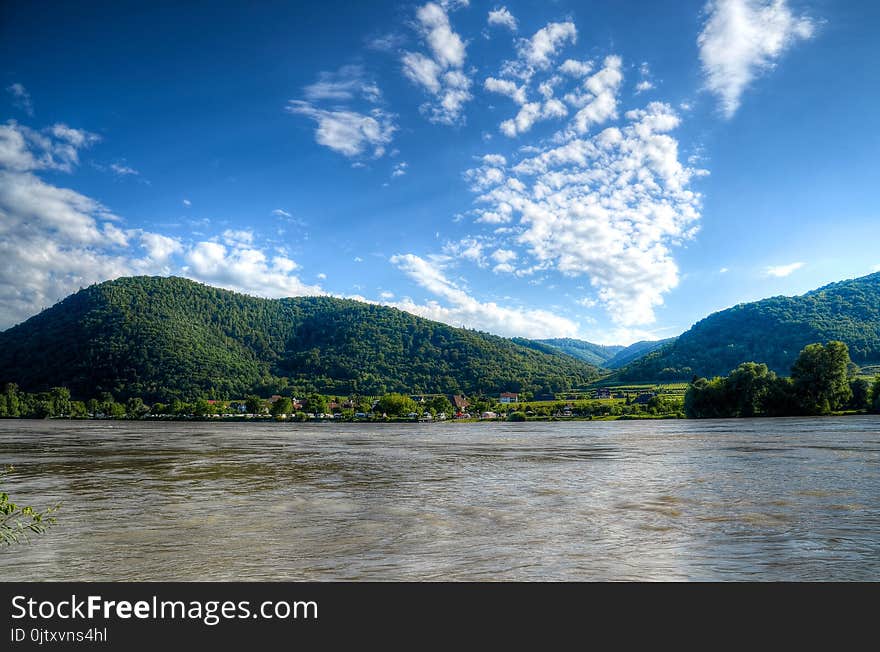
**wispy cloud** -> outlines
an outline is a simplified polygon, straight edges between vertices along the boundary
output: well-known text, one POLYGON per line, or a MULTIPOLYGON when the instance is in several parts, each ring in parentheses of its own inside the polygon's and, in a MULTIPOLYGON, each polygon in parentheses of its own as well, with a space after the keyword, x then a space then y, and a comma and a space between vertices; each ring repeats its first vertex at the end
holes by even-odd
POLYGON ((574 321, 545 310, 504 307, 494 302, 481 302, 448 278, 438 262, 425 259, 413 254, 394 255, 390 261, 428 292, 444 301, 446 306, 434 300, 421 303, 405 298, 389 304, 419 316, 457 326, 466 326, 503 335, 536 338, 576 336, 580 326, 574 321))
POLYGON ((31 97, 26 88, 21 83, 14 83, 7 87, 7 92, 11 94, 13 99, 13 104, 30 116, 34 116, 34 109, 31 97))
POLYGON ((788 264, 775 266, 764 267, 763 274, 768 277, 775 277, 779 278, 786 277, 805 266, 805 262, 796 262, 788 264))
POLYGON ((123 164, 117 163, 112 163, 109 167, 112 172, 119 176, 139 176, 140 172, 133 168, 129 166, 123 164))
POLYGON ((323 100, 342 101, 349 101, 360 97, 372 103, 378 102, 381 98, 381 92, 376 83, 365 78, 363 67, 359 65, 347 65, 334 72, 320 72, 318 81, 304 87, 303 92, 307 100, 314 102, 323 100))
POLYGON ((817 25, 810 17, 793 15, 785 0, 711 0, 705 7, 706 21, 697 40, 706 88, 719 97, 722 114, 728 118, 732 117, 740 105, 742 95, 752 81, 774 66, 779 57, 797 41, 812 38, 817 25))

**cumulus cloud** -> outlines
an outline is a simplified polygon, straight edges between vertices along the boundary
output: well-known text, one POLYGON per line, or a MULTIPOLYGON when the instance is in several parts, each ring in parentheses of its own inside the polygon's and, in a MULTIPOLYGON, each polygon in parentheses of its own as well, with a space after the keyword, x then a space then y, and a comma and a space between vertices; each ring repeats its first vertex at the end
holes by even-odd
POLYGON ((484 82, 484 88, 488 91, 506 96, 512 99, 516 104, 523 105, 527 103, 525 87, 509 80, 499 79, 492 77, 488 77, 484 82))
POLYGON ((451 26, 447 12, 448 3, 444 6, 429 2, 418 9, 416 13, 418 30, 429 50, 430 56, 419 52, 404 52, 401 59, 404 75, 411 81, 420 86, 431 95, 432 99, 421 107, 422 112, 433 122, 444 124, 455 124, 461 121, 464 106, 472 97, 470 90, 472 82, 464 70, 466 55, 466 44, 451 26))
POLYGON ((530 39, 521 39, 518 45, 518 52, 521 65, 518 69, 521 76, 529 77, 536 70, 544 70, 550 67, 554 58, 564 45, 577 43, 577 31, 574 23, 570 21, 562 22, 549 23, 538 31, 530 39))
POLYGON ((377 159, 385 154, 386 146, 390 143, 397 128, 394 122, 394 116, 376 108, 365 114, 349 110, 327 110, 319 108, 306 101, 292 100, 288 103, 287 111, 293 114, 304 115, 314 120, 317 125, 315 136, 316 142, 348 157, 355 157, 368 153, 377 159))
POLYGON ((219 242, 201 241, 192 246, 185 254, 185 266, 181 269, 189 277, 209 284, 244 293, 271 298, 292 296, 325 294, 319 286, 308 285, 292 274, 298 267, 294 261, 284 256, 269 257, 261 250, 243 243, 229 247, 219 242))
POLYGON ((502 65, 498 77, 490 76, 484 80, 484 89, 510 97, 519 107, 516 114, 500 123, 499 130, 508 137, 513 138, 529 132, 537 122, 567 118, 574 111, 574 119, 569 126, 571 133, 560 137, 571 137, 585 133, 594 125, 616 116, 618 91, 623 79, 622 61, 619 56, 607 56, 600 70, 594 72, 594 62, 568 59, 554 69, 553 62, 563 47, 576 41, 577 31, 573 22, 550 23, 538 31, 529 39, 521 39, 517 47, 517 58, 502 65))
POLYGON ((781 278, 786 277, 805 266, 805 262, 795 262, 789 264, 765 267, 763 271, 764 276, 781 278))
POLYGON ((504 27, 515 33, 518 28, 518 24, 517 20, 505 6, 501 6, 489 11, 487 21, 489 26, 499 26, 504 27))
POLYGON ((14 106, 20 109, 30 116, 34 116, 34 110, 32 100, 30 95, 26 88, 21 83, 13 83, 5 89, 12 97, 14 106))
POLYGON ((571 126, 578 135, 586 134, 593 125, 602 123, 617 116, 618 92, 623 79, 622 66, 622 60, 618 55, 607 56, 603 63, 603 68, 585 80, 582 87, 573 92, 566 95, 565 99, 572 105, 579 108, 573 119, 571 126))
POLYGON ((426 318, 456 326, 465 326, 511 337, 516 336, 532 338, 567 337, 578 335, 579 325, 575 322, 545 310, 513 308, 501 306, 494 302, 480 302, 448 278, 437 263, 412 254, 393 255, 390 261, 419 285, 443 301, 445 305, 436 300, 418 303, 409 298, 386 304, 426 318))
MULTIPOLYGON (((700 195, 688 188, 693 177, 702 173, 679 163, 677 140, 668 134, 679 125, 680 118, 668 104, 653 102, 643 109, 627 112, 625 127, 609 127, 592 137, 579 135, 579 129, 568 129, 562 143, 530 148, 527 156, 507 167, 493 157, 465 174, 477 196, 476 222, 489 224, 510 223, 503 249, 523 250, 516 268, 510 258, 498 271, 526 275, 538 269, 553 269, 569 277, 588 276, 594 297, 607 311, 614 322, 625 327, 652 322, 665 293, 678 285, 678 269, 670 251, 674 245, 693 236, 700 213, 700 195)), ((616 62, 606 68, 619 68, 616 62)))
POLYGON ((705 8, 706 21, 697 40, 706 89, 718 96, 722 113, 727 118, 731 118, 740 105, 742 94, 754 79, 773 67, 781 55, 799 40, 809 39, 815 32, 815 22, 808 17, 794 15, 784 0, 711 0, 705 8))
POLYGON ((0 167, 11 170, 26 171, 48 169, 70 172, 79 162, 79 151, 90 146, 100 140, 97 135, 59 123, 40 131, 34 130, 10 120, 4 125, 0 125, 0 167))

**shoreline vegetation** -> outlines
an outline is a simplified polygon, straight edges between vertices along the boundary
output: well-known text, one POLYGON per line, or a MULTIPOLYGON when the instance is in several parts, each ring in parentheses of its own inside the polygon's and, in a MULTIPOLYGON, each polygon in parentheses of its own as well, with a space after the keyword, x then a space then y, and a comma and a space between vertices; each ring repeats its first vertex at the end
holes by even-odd
POLYGON ((187 420, 237 422, 340 422, 393 423, 454 421, 467 423, 480 422, 571 421, 844 415, 880 412, 880 374, 871 382, 858 376, 858 368, 851 362, 846 344, 834 340, 824 344, 810 344, 801 351, 788 377, 778 376, 763 363, 743 362, 726 377, 694 378, 690 382, 661 385, 638 384, 599 387, 566 393, 560 396, 534 396, 529 393, 503 393, 498 396, 428 395, 385 394, 379 397, 351 395, 344 398, 313 393, 303 398, 278 395, 263 397, 253 394, 241 399, 200 399, 188 402, 177 399, 147 405, 141 397, 133 396, 120 403, 108 391, 87 400, 75 399, 67 387, 55 387, 43 392, 24 392, 14 383, 7 383, 0 394, 0 418, 126 420, 172 421, 187 420))

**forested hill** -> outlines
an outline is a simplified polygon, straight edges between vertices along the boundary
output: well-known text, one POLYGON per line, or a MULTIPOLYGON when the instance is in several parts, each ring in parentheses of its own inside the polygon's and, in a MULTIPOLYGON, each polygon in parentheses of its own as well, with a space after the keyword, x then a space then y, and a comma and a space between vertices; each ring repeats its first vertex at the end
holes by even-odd
POLYGON ((744 304, 713 314, 699 322, 672 342, 625 367, 618 375, 621 380, 691 379, 694 375, 710 377, 717 375, 725 375, 742 362, 753 361, 766 364, 779 374, 787 375, 798 354, 807 344, 839 340, 847 343, 853 363, 863 364, 880 360, 880 272, 863 277, 831 284, 799 296, 790 297, 780 296, 744 304))
POLYGON ((451 392, 558 391, 596 379, 595 367, 551 350, 534 350, 504 338, 426 320, 392 308, 327 297, 303 297, 273 300, 256 298, 173 277, 130 277, 95 285, 74 294, 36 316, 0 334, 0 382, 15 382, 29 392, 65 385, 78 397, 91 397, 108 390, 118 398, 138 395, 146 400, 241 397, 250 392, 266 395, 294 387, 298 391, 375 394, 393 391, 420 393, 451 392))

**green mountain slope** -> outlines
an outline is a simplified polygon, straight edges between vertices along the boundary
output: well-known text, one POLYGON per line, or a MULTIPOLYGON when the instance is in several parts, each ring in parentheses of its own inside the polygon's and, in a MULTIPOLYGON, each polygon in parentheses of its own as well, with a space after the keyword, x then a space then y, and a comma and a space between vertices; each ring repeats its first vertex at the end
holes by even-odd
POLYGON ((799 296, 791 297, 779 296, 736 306, 705 318, 675 340, 622 369, 618 378, 628 381, 654 379, 689 379, 694 375, 711 377, 726 374, 740 363, 748 361, 764 362, 777 373, 787 375, 800 350, 809 343, 839 340, 848 344, 851 359, 857 364, 880 360, 880 272, 863 277, 831 284, 799 296))
POLYGON ((607 346, 596 344, 586 341, 569 338, 557 338, 553 339, 534 340, 536 342, 545 345, 596 366, 605 367, 607 362, 626 347, 617 345, 607 346))
POLYGON ((117 397, 140 396, 148 400, 240 397, 249 392, 272 393, 292 384, 299 391, 376 394, 392 391, 439 392, 559 391, 595 379, 596 368, 565 355, 523 347, 512 340, 429 321, 392 308, 326 297, 304 297, 274 300, 261 299, 199 284, 182 278, 134 277, 98 284, 78 292, 36 316, 0 334, 0 382, 17 382, 24 390, 35 391, 58 385, 68 386, 76 396, 89 397, 108 390, 117 397))

